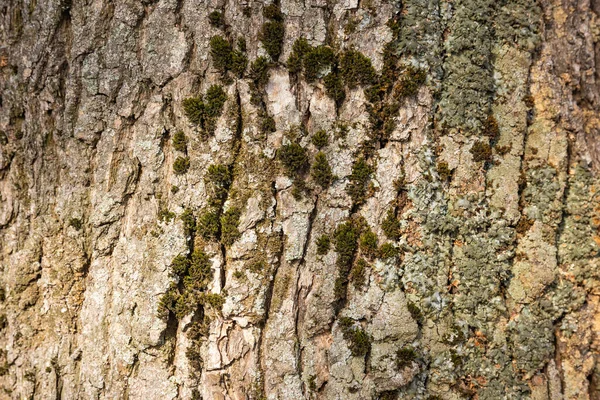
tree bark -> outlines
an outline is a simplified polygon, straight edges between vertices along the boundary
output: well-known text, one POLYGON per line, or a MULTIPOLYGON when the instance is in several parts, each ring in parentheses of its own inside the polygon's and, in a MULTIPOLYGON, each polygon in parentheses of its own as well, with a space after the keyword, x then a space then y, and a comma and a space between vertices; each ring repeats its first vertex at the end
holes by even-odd
POLYGON ((600 68, 599 0, 355 0, 263 3, 232 0, 86 0, 4 0, 0 10, 0 399, 600 399, 600 68))

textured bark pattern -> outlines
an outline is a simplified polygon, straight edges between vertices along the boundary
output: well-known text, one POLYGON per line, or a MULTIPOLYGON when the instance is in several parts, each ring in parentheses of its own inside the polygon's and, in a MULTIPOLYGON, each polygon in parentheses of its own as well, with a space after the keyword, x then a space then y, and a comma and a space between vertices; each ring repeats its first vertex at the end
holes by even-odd
MULTIPOLYGON (((600 113, 600 29, 598 0, 407 0, 280 0, 285 29, 282 56, 268 68, 268 82, 256 85, 251 74, 222 76, 210 52, 209 40, 217 34, 234 44, 245 37, 249 63, 267 54, 261 40, 265 3, 233 0, 196 1, 192 0, 3 0, 0 11, 0 399, 38 399, 600 399, 600 113), (368 84, 346 89, 344 101, 332 100, 325 69, 311 82, 285 65, 295 41, 303 36, 311 46, 326 44, 338 52, 353 48, 368 57, 379 74, 391 61, 403 72, 409 64, 427 73, 425 84, 393 105, 390 94, 377 106, 367 94, 368 84), (177 281, 170 268, 173 258, 199 250, 209 256, 212 274, 206 291, 186 303, 186 313, 159 312, 161 299, 177 281), (308 171, 290 179, 277 154, 290 141, 301 144, 311 165, 318 151, 312 138, 323 129, 330 138, 323 150, 334 176, 331 186, 322 188, 308 171), (225 165, 233 177, 219 210, 223 215, 220 239, 204 237, 185 226, 181 214, 199 219, 210 203, 209 165, 225 165), (185 115, 182 100, 206 93, 214 83, 222 85, 228 100, 210 133, 191 123, 185 115), (363 203, 350 196, 362 158, 368 176, 363 203), (190 169, 183 175, 172 169, 177 157, 189 157, 190 169), (188 145, 176 149, 171 139, 182 130, 188 145), (317 251, 317 241, 325 235, 332 242, 329 251, 317 251), (224 24, 209 24, 209 13, 221 10, 224 24), (392 254, 388 257, 373 249, 374 238, 392 254), (271 116, 275 130, 262 129, 271 116)), ((394 90, 409 90, 408 72, 394 76, 394 90)))

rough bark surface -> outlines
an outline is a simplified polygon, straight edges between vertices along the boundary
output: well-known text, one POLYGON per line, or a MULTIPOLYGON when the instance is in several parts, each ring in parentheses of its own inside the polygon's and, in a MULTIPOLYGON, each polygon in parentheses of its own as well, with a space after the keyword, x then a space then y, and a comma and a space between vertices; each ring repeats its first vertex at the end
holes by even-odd
POLYGON ((283 0, 274 5, 242 0, 85 0, 3 0, 0 9, 0 399, 600 399, 600 2, 596 0, 283 0), (215 85, 227 95, 222 111, 218 108, 215 85), (223 54, 210 42, 217 35, 227 43, 223 54), (305 55, 293 49, 299 38, 306 38, 305 55), (195 97, 196 119, 185 109, 195 97))

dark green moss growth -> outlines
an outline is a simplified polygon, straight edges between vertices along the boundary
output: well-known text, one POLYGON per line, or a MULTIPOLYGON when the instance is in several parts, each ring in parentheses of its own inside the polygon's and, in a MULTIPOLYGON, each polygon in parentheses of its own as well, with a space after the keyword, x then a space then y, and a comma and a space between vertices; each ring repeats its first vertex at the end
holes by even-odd
POLYGON ((201 97, 195 97, 184 99, 182 103, 185 115, 192 124, 197 125, 211 133, 214 129, 214 124, 216 120, 221 114, 225 103, 227 99, 227 96, 220 85, 212 85, 207 91, 204 99, 201 97))
POLYGON ((171 272, 175 275, 182 277, 186 275, 188 271, 190 264, 190 260, 186 257, 182 255, 177 255, 172 261, 170 265, 171 272))
POLYGON ((366 271, 369 265, 364 259, 360 258, 353 266, 350 273, 350 279, 353 283, 356 288, 360 288, 364 286, 366 278, 366 271))
POLYGON ((340 62, 340 70, 346 84, 349 88, 353 88, 359 85, 369 85, 374 83, 376 76, 376 72, 371 63, 370 59, 359 52, 355 50, 348 50, 341 55, 340 62))
POLYGON ((317 390, 316 379, 316 375, 310 375, 308 379, 308 386, 310 391, 314 392, 317 390))
POLYGON ((339 324, 345 340, 349 342, 348 346, 353 356, 365 357, 371 349, 371 339, 367 333, 362 328, 354 326, 354 322, 349 318, 341 318, 339 324))
POLYGON ((184 152, 185 153, 187 149, 187 139, 185 135, 182 131, 177 131, 174 135, 172 139, 172 143, 173 147, 176 151, 184 152))
POLYGON ((287 66, 290 73, 297 74, 302 71, 304 56, 310 51, 312 47, 310 46, 305 38, 299 38, 294 42, 290 56, 287 62, 287 66))
POLYGON ((239 37, 238 40, 237 45, 238 43, 238 50, 244 53, 247 51, 247 43, 245 38, 243 37, 239 37))
POLYGON ((349 270, 354 254, 358 246, 358 240, 360 233, 359 227, 352 221, 348 221, 338 226, 334 234, 334 244, 335 250, 338 254, 337 265, 342 266, 349 270))
POLYGON ((338 107, 342 104, 345 99, 346 93, 345 95, 344 85, 339 73, 333 71, 326 75, 323 80, 324 85, 328 96, 333 99, 338 107))
POLYGON ((208 286, 212 277, 212 264, 209 257, 201 249, 195 249, 192 255, 187 277, 186 275, 183 280, 185 289, 191 292, 195 291, 200 292, 207 290, 208 286))
POLYGON ((260 88, 264 87, 268 83, 269 75, 269 69, 272 63, 265 57, 260 56, 250 65, 250 77, 256 85, 260 88))
POLYGON ((447 162, 442 161, 437 163, 436 168, 437 171, 441 181, 446 181, 451 177, 452 173, 452 172, 449 167, 447 162))
POLYGON ((417 94, 420 87, 425 83, 427 75, 425 70, 414 68, 416 67, 410 66, 405 69, 400 80, 397 84, 394 89, 394 95, 398 98, 411 97, 417 94))
POLYGON ((399 255, 400 253, 399 249, 391 243, 385 243, 379 247, 379 257, 383 259, 387 259, 395 257, 399 255))
POLYGON ((416 304, 411 301, 407 301, 407 308, 410 313, 412 317, 416 322, 420 324, 424 321, 424 317, 420 309, 416 304))
POLYGON ((263 16, 268 19, 278 21, 283 21, 283 15, 277 4, 272 3, 263 8, 263 16))
POLYGON ((220 220, 221 224, 221 239, 222 243, 228 246, 232 245, 240 236, 240 233, 238 229, 239 220, 241 215, 241 211, 236 207, 232 207, 223 213, 220 220))
POLYGON ((384 233, 388 239, 396 241, 400 239, 401 226, 395 214, 393 209, 389 209, 386 217, 383 221, 381 226, 384 233))
POLYGON ((69 221, 68 225, 72 227, 76 230, 78 231, 82 229, 83 225, 81 219, 77 218, 71 218, 69 221))
POLYGON ((207 118, 218 118, 221 114, 225 103, 227 99, 227 96, 223 89, 221 85, 211 85, 207 91, 205 97, 205 113, 207 118))
POLYGON ((328 135, 325 130, 320 130, 315 133, 311 139, 312 143, 319 149, 320 149, 328 145, 329 141, 329 139, 328 135))
POLYGON ((233 49, 230 43, 226 39, 221 36, 213 36, 209 42, 210 48, 210 52, 213 62, 214 67, 222 73, 225 73, 229 68, 231 64, 232 60, 232 55, 233 49))
POLYGON ((359 241, 359 246, 362 253, 366 256, 370 258, 375 258, 378 253, 378 238, 376 234, 372 230, 368 229, 363 232, 360 236, 359 241))
POLYGON ((330 249, 330 240, 329 236, 325 235, 321 235, 317 240, 316 242, 317 248, 317 254, 320 255, 324 255, 328 253, 330 249))
POLYGON ((173 164, 173 170, 176 175, 182 175, 188 172, 190 165, 190 161, 188 157, 177 157, 173 164))
POLYGON ((186 236, 191 236, 192 233, 195 232, 196 228, 196 220, 191 210, 186 208, 180 217, 183 223, 184 233, 185 231, 186 236))
POLYGON ((278 152, 278 157, 285 169, 288 175, 292 177, 296 176, 304 171, 308 165, 308 157, 304 148, 295 142, 290 144, 282 146, 278 152))
POLYGON ((308 51, 304 54, 303 63, 305 78, 309 83, 320 77, 322 73, 333 65, 336 59, 334 51, 329 47, 324 45, 316 47, 309 47, 308 51))
POLYGON ((218 211, 212 210, 207 210, 202 213, 198 219, 197 224, 197 232, 200 236, 206 240, 218 240, 220 237, 220 217, 218 211))
POLYGON ((276 124, 274 118, 269 115, 265 113, 262 117, 260 121, 260 129, 262 133, 266 135, 266 134, 276 132, 276 124))
POLYGON ((277 61, 281 53, 283 45, 283 40, 285 32, 285 26, 283 22, 283 15, 277 5, 272 4, 264 8, 263 15, 270 20, 263 23, 260 39, 267 53, 273 61, 277 61))
POLYGON ((222 295, 213 293, 203 293, 198 296, 199 303, 206 306, 206 305, 210 306, 216 310, 221 312, 222 307, 225 302, 225 298, 222 295))
POLYGON ((224 74, 228 71, 233 71, 236 75, 241 76, 246 69, 248 61, 246 56, 240 51, 234 50, 232 45, 224 38, 220 36, 213 36, 210 41, 210 52, 213 62, 213 64, 218 71, 224 74))
POLYGON ((324 189, 326 189, 330 186, 333 179, 333 176, 331 168, 324 153, 322 152, 318 152, 315 157, 315 161, 312 167, 311 175, 315 182, 319 185, 324 189))
POLYGON ((413 348, 405 347, 406 348, 399 349, 396 354, 396 365, 398 369, 402 369, 406 367, 411 366, 413 362, 417 359, 417 355, 413 348))
POLYGON ((366 161, 365 159, 361 157, 354 163, 351 174, 349 177, 350 181, 346 189, 347 192, 350 196, 355 204, 362 204, 365 200, 368 185, 373 169, 366 161))
POLYGON ((218 28, 223 26, 223 13, 217 10, 215 10, 210 13, 208 17, 209 19, 209 23, 213 26, 218 28))
POLYGON ((237 77, 242 77, 247 67, 248 63, 248 59, 246 55, 240 51, 232 51, 231 62, 229 68, 237 77))
POLYGON ((491 160, 492 154, 491 146, 487 143, 482 141, 478 141, 473 144, 470 150, 471 153, 475 162, 487 162, 491 160))
POLYGON ((209 166, 205 178, 206 189, 209 195, 209 202, 211 206, 219 208, 221 207, 227 196, 228 190, 232 183, 233 178, 230 170, 227 166, 220 164, 214 164, 209 166))
POLYGON ((159 221, 169 223, 175 218, 176 214, 172 212, 167 209, 164 208, 158 211, 158 219, 159 221))

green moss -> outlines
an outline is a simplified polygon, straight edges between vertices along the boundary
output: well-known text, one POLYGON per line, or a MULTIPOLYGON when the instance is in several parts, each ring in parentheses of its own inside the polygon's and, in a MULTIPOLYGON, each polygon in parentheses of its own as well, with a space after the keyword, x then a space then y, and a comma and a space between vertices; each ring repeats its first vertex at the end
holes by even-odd
POLYGON ((220 237, 220 216, 217 210, 205 210, 199 217, 197 223, 197 232, 200 236, 206 240, 218 240, 220 237))
POLYGON ((399 221, 397 218, 393 209, 389 209, 387 213, 386 217, 382 222, 381 226, 384 233, 388 239, 396 241, 400 239, 401 226, 399 221))
POLYGON ((190 260, 186 257, 182 255, 177 255, 172 261, 170 265, 171 271, 174 274, 180 277, 182 277, 186 275, 188 271, 190 264, 190 260))
POLYGON ((301 173, 305 170, 308 164, 308 158, 305 149, 295 142, 287 145, 283 145, 278 152, 278 157, 285 169, 288 175, 292 177, 296 176, 301 173))
POLYGON ((201 292, 207 290, 209 284, 212 278, 212 264, 208 256, 202 249, 195 249, 191 256, 191 260, 187 276, 184 277, 183 281, 185 289, 190 292, 201 292))
POLYGON ((346 84, 349 88, 353 88, 359 85, 369 85, 374 83, 376 76, 376 72, 371 63, 370 59, 359 52, 355 50, 348 50, 341 55, 340 62, 340 70, 346 84))
POLYGON ((407 301, 407 308, 413 319, 418 323, 422 323, 424 319, 423 315, 420 309, 416 304, 411 301, 407 301))
POLYGON ((276 124, 274 118, 269 115, 265 113, 262 117, 260 121, 260 129, 262 133, 266 135, 266 134, 276 132, 276 124))
POLYGON ((248 61, 247 57, 240 51, 234 50, 232 45, 224 38, 220 36, 213 36, 209 42, 210 48, 210 52, 214 67, 224 75, 227 71, 233 71, 236 75, 241 76, 247 67, 248 61))
POLYGON ((205 97, 205 109, 206 117, 210 119, 218 118, 221 114, 225 103, 227 99, 227 96, 223 89, 221 85, 211 85, 207 91, 205 97))
POLYGON ((325 130, 320 130, 315 133, 311 139, 311 142, 319 149, 320 149, 328 145, 329 140, 329 136, 325 130))
POLYGON ((240 37, 239 39, 238 37, 238 47, 239 51, 243 52, 244 54, 247 50, 247 43, 245 38, 244 37, 240 37))
POLYGON ((82 229, 83 225, 82 220, 78 218, 71 218, 69 221, 68 225, 72 227, 76 230, 78 231, 82 229))
POLYGON ((345 98, 345 94, 344 85, 339 73, 333 71, 326 75, 323 80, 324 85, 328 96, 333 99, 338 107, 342 104, 345 98))
POLYGON ((209 195, 209 202, 211 206, 218 207, 220 208, 225 200, 230 186, 231 186, 233 177, 231 171, 227 166, 220 164, 214 164, 209 166, 205 178, 206 189, 209 195))
POLYGON ((534 220, 532 220, 528 218, 524 215, 522 215, 516 227, 516 232, 522 235, 527 233, 534 223, 534 220))
POLYGON ((326 71, 332 67, 336 59, 334 51, 329 47, 324 45, 316 47, 310 47, 303 57, 303 64, 305 79, 309 82, 311 82, 322 76, 326 71))
POLYGON ((182 214, 181 213, 180 219, 182 220, 183 224, 184 231, 186 236, 191 236, 194 231, 195 233, 196 227, 196 221, 192 211, 191 210, 186 208, 182 214))
POLYGON ((338 226, 334 234, 334 244, 335 250, 338 254, 337 265, 343 267, 347 270, 349 270, 354 254, 358 246, 358 240, 360 233, 359 227, 352 221, 348 221, 338 226))
POLYGON ((221 311, 222 307, 225 302, 225 298, 221 295, 220 294, 208 293, 202 293, 199 297, 199 303, 203 305, 208 305, 212 307, 216 310, 221 311))
POLYGON ((212 85, 207 91, 205 97, 195 97, 184 99, 182 103, 185 115, 192 124, 197 125, 211 133, 214 129, 214 124, 216 120, 221 114, 225 103, 227 99, 227 96, 220 85, 212 85))
POLYGON ((223 16, 222 12, 215 10, 214 10, 208 16, 210 24, 215 27, 219 27, 223 26, 223 16))
POLYGON ((250 77, 257 86, 258 87, 264 87, 268 83, 269 77, 269 69, 272 63, 265 57, 260 56, 250 65, 250 77))
POLYGON ((378 238, 376 234, 372 230, 368 229, 363 232, 360 236, 359 241, 359 247, 362 253, 366 256, 370 258, 375 258, 378 253, 378 238))
POLYGON ((167 209, 164 208, 159 210, 158 215, 158 219, 159 221, 169 223, 175 218, 176 214, 172 212, 167 209))
POLYGON ((437 171, 441 181, 446 181, 451 177, 452 173, 452 172, 449 167, 447 162, 442 161, 437 163, 436 168, 437 171))
POLYGON ((370 177, 373 171, 373 169, 362 156, 354 163, 351 174, 349 177, 350 181, 346 189, 347 192, 350 196, 355 204, 361 204, 364 202, 367 190, 368 183, 370 182, 370 177))
POLYGON ((185 135, 182 131, 177 131, 174 135, 172 139, 172 143, 173 147, 176 151, 185 152, 186 152, 187 146, 187 139, 185 135))
POLYGON ((487 162, 491 160, 492 154, 491 146, 487 143, 482 141, 476 141, 472 146, 470 150, 471 153, 475 162, 487 162))
POLYGON ((173 170, 176 175, 182 175, 188 172, 190 165, 190 161, 188 157, 177 157, 173 164, 173 170))
POLYGON ((315 157, 315 161, 312 167, 311 175, 315 182, 319 185, 324 189, 327 189, 330 185, 333 179, 333 176, 331 168, 324 153, 322 152, 318 152, 315 157))
POLYGON ((405 347, 398 350, 396 354, 396 365, 398 369, 402 369, 406 367, 411 366, 413 362, 417 359, 417 355, 414 349, 410 347, 405 347))
POLYGON ((364 286, 366 278, 366 271, 369 265, 364 259, 360 258, 352 267, 350 274, 350 279, 353 283, 356 288, 360 288, 364 286))
POLYGON ((232 207, 223 213, 220 220, 221 224, 221 239, 222 243, 228 246, 232 245, 240 236, 240 233, 238 229, 239 219, 241 215, 241 211, 236 207, 232 207))
POLYGON ((345 340, 349 342, 348 346, 353 356, 365 357, 371 349, 371 338, 361 327, 355 327, 353 321, 349 318, 341 318, 339 324, 345 340))
POLYGON ((210 54, 212 58, 214 67, 222 73, 225 73, 229 68, 232 62, 232 55, 233 49, 230 43, 226 39, 221 36, 216 35, 212 37, 209 43, 210 47, 210 54))
POLYGON ((394 89, 396 97, 401 98, 415 96, 418 92, 419 88, 425 83, 427 75, 425 70, 415 68, 412 66, 408 66, 404 72, 400 80, 394 89))
POLYGON ((277 4, 273 3, 268 5, 263 9, 263 16, 268 19, 278 21, 283 21, 283 17, 284 17, 280 10, 280 9, 277 4))
POLYGON ((283 22, 283 15, 276 4, 271 4, 263 9, 263 15, 270 20, 263 24, 260 38, 264 48, 273 61, 277 61, 281 53, 283 45, 283 40, 285 32, 285 26, 283 22))
POLYGON ((305 38, 299 38, 294 42, 290 56, 287 62, 287 66, 290 73, 297 74, 302 71, 304 56, 310 51, 312 47, 310 46, 305 38))
POLYGON ((330 249, 330 240, 329 236, 325 235, 321 235, 317 240, 316 242, 317 248, 317 254, 320 255, 324 255, 328 253, 330 249))
POLYGON ((387 259, 395 257, 399 255, 400 253, 399 249, 391 243, 384 243, 379 249, 379 257, 383 259, 387 259))

